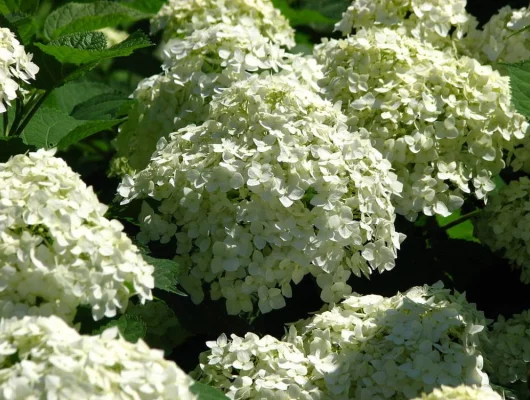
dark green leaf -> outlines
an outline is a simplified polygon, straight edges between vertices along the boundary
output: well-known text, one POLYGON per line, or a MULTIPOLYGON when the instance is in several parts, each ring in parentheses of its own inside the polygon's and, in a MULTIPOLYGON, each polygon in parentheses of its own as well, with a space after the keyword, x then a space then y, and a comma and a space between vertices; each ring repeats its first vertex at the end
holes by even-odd
POLYGON ((92 3, 78 3, 72 2, 58 8, 49 14, 45 22, 44 29, 45 35, 51 40, 70 33, 88 31, 109 27, 113 27, 120 24, 133 22, 145 18, 149 18, 149 14, 134 9, 115 2, 100 1, 96 1, 92 3))
POLYGON ((76 106, 85 102, 94 97, 115 92, 116 90, 100 82, 88 81, 74 81, 54 90, 49 96, 44 103, 45 106, 57 108, 68 114, 71 114, 76 106))
MULTIPOLYGON (((139 31, 132 34, 124 41, 116 45, 106 49, 96 49, 78 48, 70 46, 75 44, 83 45, 87 43, 81 40, 73 41, 61 38, 48 44, 36 43, 39 48, 46 53, 53 56, 62 63, 69 63, 79 65, 92 63, 101 61, 105 59, 130 55, 134 50, 150 46, 152 45, 147 36, 143 33, 139 31)), ((96 33, 94 32, 87 32, 75 34, 79 37, 96 33)))
POLYGON ((88 137, 96 133, 104 131, 110 129, 116 125, 124 121, 124 119, 113 119, 109 120, 79 121, 83 123, 76 127, 61 138, 57 144, 58 149, 63 149, 88 137))
POLYGON ((145 323, 147 330, 145 341, 152 347, 161 349, 165 351, 168 356, 174 348, 183 343, 189 334, 181 325, 174 313, 164 302, 155 300, 142 305, 129 305, 126 312, 127 315, 135 316, 141 318, 145 323))
POLYGON ((93 335, 99 334, 105 330, 114 326, 117 326, 121 334, 126 340, 130 342, 135 343, 140 339, 145 337, 147 331, 145 323, 142 319, 136 316, 126 314, 117 319, 118 320, 113 320, 92 332, 93 335))
POLYGON ((530 59, 521 63, 511 64, 500 64, 507 69, 510 79, 510 84, 512 96, 512 102, 518 112, 524 115, 526 118, 530 119, 530 59))
POLYGON ((0 137, 0 162, 6 162, 11 156, 24 153, 28 151, 34 150, 33 146, 31 146, 24 144, 21 138, 17 137, 0 137))
POLYGON ((351 4, 351 0, 321 0, 317 1, 311 0, 299 0, 297 3, 298 7, 302 9, 313 10, 336 22, 342 18, 342 14, 347 8, 351 4))
POLYGON ((322 24, 329 25, 334 23, 335 21, 325 16, 319 12, 314 10, 308 9, 296 9, 292 8, 287 0, 273 0, 274 6, 280 10, 285 17, 289 20, 290 24, 294 27, 303 25, 322 24))
POLYGON ((20 12, 15 12, 7 14, 0 14, 0 26, 4 26, 8 28, 15 33, 17 37, 21 42, 22 44, 27 45, 29 44, 31 39, 36 32, 36 27, 34 23, 34 19, 28 14, 20 12))
MULTIPOLYGON (((480 243, 480 242, 474 235, 474 226, 470 220, 466 220, 461 223, 451 228, 447 229, 447 233, 450 239, 458 239, 470 241, 480 243)), ((461 217, 461 213, 459 209, 447 217, 443 217, 439 215, 435 215, 439 226, 443 228, 446 225, 456 220, 461 217)))
POLYGON ((80 104, 76 105, 71 114, 75 119, 90 120, 97 120, 114 119, 125 115, 127 109, 134 101, 123 95, 118 93, 105 93, 93 97, 80 104))
POLYGON ((20 0, 0 0, 0 14, 8 14, 20 10, 20 0))
POLYGON ((199 400, 228 400, 229 398, 220 391, 208 385, 204 384, 200 382, 195 382, 191 387, 191 392, 197 395, 199 400))
POLYGON ((152 15, 156 14, 160 9, 165 2, 165 0, 121 0, 121 4, 152 15))
POLYGON ((154 277, 155 279, 155 287, 158 289, 173 293, 182 295, 183 293, 177 290, 176 286, 178 282, 178 277, 180 268, 178 264, 172 260, 164 259, 160 259, 154 258, 142 253, 144 260, 155 267, 154 277))

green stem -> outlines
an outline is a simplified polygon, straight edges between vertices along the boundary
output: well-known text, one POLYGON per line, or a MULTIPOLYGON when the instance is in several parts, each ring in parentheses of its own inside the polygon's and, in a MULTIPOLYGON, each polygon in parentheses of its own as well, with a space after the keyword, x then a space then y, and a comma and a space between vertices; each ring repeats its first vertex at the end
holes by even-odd
POLYGON ((36 103, 23 119, 22 123, 18 126, 15 134, 20 135, 23 131, 31 119, 51 92, 53 90, 46 90, 41 96, 36 103))
POLYGON ((481 210, 483 209, 477 209, 473 211, 468 213, 461 216, 455 220, 445 225, 440 227, 440 229, 447 230, 464 222, 473 217, 483 211, 481 210))
POLYGON ((2 114, 4 115, 2 116, 3 120, 3 128, 4 136, 6 136, 7 137, 9 133, 8 130, 8 124, 9 120, 8 111, 2 114))
POLYGON ((19 98, 16 99, 16 109, 15 118, 12 123, 10 131, 16 132, 18 126, 24 115, 24 110, 30 109, 37 93, 35 90, 28 101, 24 108, 23 105, 22 100, 19 98))

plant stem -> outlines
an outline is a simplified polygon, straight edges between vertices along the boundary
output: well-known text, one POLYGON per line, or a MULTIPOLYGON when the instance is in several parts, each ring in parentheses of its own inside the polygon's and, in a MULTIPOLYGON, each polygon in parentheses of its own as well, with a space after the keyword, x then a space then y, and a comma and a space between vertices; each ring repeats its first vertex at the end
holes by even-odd
POLYGON ((6 112, 2 114, 3 122, 3 128, 4 136, 8 137, 8 121, 9 119, 8 112, 6 109, 6 112))
POLYGON ((440 229, 447 230, 464 222, 476 215, 478 215, 481 211, 482 213, 482 209, 477 209, 461 216, 455 220, 450 222, 449 223, 445 225, 440 227, 440 229))

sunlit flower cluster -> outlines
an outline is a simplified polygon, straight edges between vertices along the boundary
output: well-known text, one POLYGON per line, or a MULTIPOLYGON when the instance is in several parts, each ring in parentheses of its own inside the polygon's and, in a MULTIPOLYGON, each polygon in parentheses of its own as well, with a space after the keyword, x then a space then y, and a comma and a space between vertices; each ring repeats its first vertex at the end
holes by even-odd
POLYGON ((151 28, 153 32, 163 30, 163 40, 167 41, 172 38, 190 35, 195 31, 204 29, 219 23, 223 23, 235 26, 254 27, 258 29, 262 36, 270 39, 272 43, 282 46, 294 47, 294 31, 280 11, 275 8, 270 0, 171 0, 165 4, 151 22, 151 28))
POLYGON ((254 299, 263 313, 285 306, 284 297, 291 297, 291 282, 298 283, 308 272, 316 277, 325 302, 335 302, 352 291, 346 282, 351 273, 369 275, 372 270, 384 271, 393 268, 397 250, 404 236, 394 230, 394 211, 389 198, 402 189, 388 162, 372 147, 365 134, 348 131, 341 111, 289 75, 255 76, 236 83, 213 98, 207 122, 199 126, 188 126, 172 134, 169 141, 161 139, 147 168, 132 177, 126 177, 118 189, 124 204, 141 197, 155 200, 143 203, 139 219, 141 230, 138 239, 143 242, 156 241, 168 244, 173 238, 177 240, 176 260, 188 270, 179 281, 191 294, 196 302, 203 301, 202 284, 208 281, 213 299, 225 297, 229 314, 252 310, 254 299))
POLYGON ((495 188, 491 178, 504 167, 503 152, 510 142, 524 137, 529 125, 523 116, 515 112, 510 102, 510 91, 508 78, 468 57, 455 58, 452 54, 434 49, 430 44, 401 34, 396 31, 385 28, 359 31, 356 35, 343 40, 328 40, 315 48, 316 59, 324 65, 324 78, 321 83, 329 100, 342 102, 342 109, 349 119, 348 124, 351 129, 366 128, 374 146, 390 161, 404 186, 403 195, 395 197, 396 211, 414 220, 418 213, 448 215, 462 205, 465 194, 473 192, 478 199, 483 199, 495 188))
POLYGON ((31 54, 27 53, 14 34, 7 28, 0 27, 0 113, 4 113, 11 104, 10 102, 18 97, 17 93, 22 90, 19 85, 20 81, 27 82, 31 79, 34 79, 39 70, 38 66, 31 62, 32 58, 31 54))
POLYGON ((412 400, 503 400, 503 398, 489 386, 473 386, 461 385, 456 387, 444 386, 434 389, 430 394, 421 394, 423 395, 412 400))
POLYGON ((107 207, 99 202, 91 187, 87 187, 62 159, 54 157, 54 150, 40 150, 26 155, 17 155, 0 165, 0 277, 0 316, 32 314, 43 315, 57 315, 70 322, 73 318, 78 305, 90 306, 95 319, 115 316, 118 310, 124 310, 130 297, 137 293, 142 303, 151 298, 151 289, 154 285, 153 267, 144 262, 137 249, 122 231, 123 227, 117 220, 109 220, 104 217, 107 207))
POLYGON ((98 336, 82 336, 58 317, 31 317, 27 316, 21 319, 13 318, 0 320, 0 398, 8 400, 17 400, 41 398, 62 400, 73 399, 105 399, 136 400, 165 399, 194 400, 198 398, 189 391, 193 381, 172 362, 164 360, 162 351, 150 349, 141 339, 135 345, 121 338, 116 327, 108 329, 98 336))
MULTIPOLYGON (((515 383, 524 382, 525 384, 519 386, 527 387, 528 373, 530 365, 530 311, 524 311, 523 313, 515 315, 512 318, 506 319, 502 316, 494 323, 488 335, 489 340, 487 348, 487 357, 490 362, 487 365, 487 370, 492 382, 505 386, 509 386, 515 383)), ((525 393, 523 398, 530 396, 530 392, 526 388, 525 393)))
POLYGON ((129 113, 129 118, 121 127, 116 142, 118 154, 128 160, 130 166, 137 171, 145 167, 156 148, 156 144, 161 137, 167 138, 170 133, 191 124, 200 124, 205 120, 213 93, 230 86, 234 82, 245 79, 253 73, 267 70, 296 76, 300 82, 318 91, 317 80, 323 77, 319 67, 313 58, 289 54, 266 38, 255 27, 234 26, 221 23, 195 32, 184 38, 169 40, 163 52, 164 72, 143 80, 138 86, 133 96, 137 101, 136 105, 129 113))
POLYGON ((505 6, 498 11, 480 30, 476 29, 470 30, 468 36, 461 42, 464 48, 463 52, 485 64, 497 63, 499 62, 512 63, 524 61, 530 58, 530 31, 526 30, 514 35, 514 33, 530 24, 530 8, 524 8, 514 10, 509 6, 505 6))
POLYGON ((466 0, 364 0, 354 0, 343 14, 341 20, 334 27, 345 35, 349 34, 353 31, 374 26, 404 30, 409 35, 418 39, 428 41, 439 47, 451 46, 453 42, 460 40, 468 30, 476 25, 475 19, 465 11, 466 0))
POLYGON ((503 187, 496 196, 492 197, 491 201, 475 221, 475 234, 480 240, 494 251, 498 251, 517 268, 521 269, 521 280, 525 283, 530 283, 530 178, 524 176, 518 180, 510 182, 507 186, 503 187))
POLYGON ((340 303, 306 320, 295 323, 281 341, 268 337, 261 339, 249 333, 243 339, 233 335, 230 342, 223 336, 216 341, 207 343, 211 350, 201 355, 199 368, 196 372, 198 378, 224 390, 233 399, 275 398, 290 399, 334 399, 338 400, 389 399, 399 400, 413 398, 443 385, 456 386, 463 385, 488 386, 488 377, 482 370, 481 336, 486 322, 483 315, 460 294, 452 295, 438 284, 431 287, 415 287, 404 293, 388 298, 375 295, 364 296, 353 294, 340 303))

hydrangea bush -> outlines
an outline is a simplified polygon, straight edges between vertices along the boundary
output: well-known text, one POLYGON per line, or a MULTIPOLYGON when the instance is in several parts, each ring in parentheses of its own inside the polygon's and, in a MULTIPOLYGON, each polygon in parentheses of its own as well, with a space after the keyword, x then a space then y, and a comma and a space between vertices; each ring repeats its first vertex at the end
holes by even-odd
POLYGON ((233 335, 230 342, 223 335, 216 342, 206 343, 212 349, 200 356, 200 368, 196 373, 197 377, 227 391, 229 398, 237 399, 274 398, 297 399, 409 399, 442 385, 457 386, 461 384, 488 386, 488 377, 483 371, 483 356, 480 338, 486 323, 484 316, 459 293, 451 295, 448 290, 436 286, 415 287, 404 293, 388 298, 376 295, 361 296, 353 294, 340 303, 322 311, 309 319, 294 323, 281 341, 268 336, 260 338, 250 332, 243 338, 233 335))
POLYGON ((324 78, 321 83, 328 99, 342 102, 342 109, 347 116, 350 129, 366 129, 374 146, 390 161, 404 187, 402 195, 394 198, 397 211, 413 221, 418 214, 447 216, 462 206, 465 194, 472 193, 479 199, 485 199, 495 186, 491 179, 504 168, 503 149, 510 147, 507 143, 523 138, 528 129, 528 124, 523 116, 517 113, 510 103, 509 81, 491 68, 467 57, 456 58, 453 54, 434 49, 430 44, 405 35, 399 31, 384 28, 362 30, 344 40, 327 40, 315 47, 315 56, 324 66, 324 78))
POLYGON ((0 165, 0 280, 0 316, 7 317, 14 315, 58 315, 70 323, 79 305, 86 305, 91 308, 94 319, 115 316, 118 311, 124 311, 131 296, 137 295, 142 303, 152 299, 151 290, 154 286, 153 267, 145 262, 137 249, 123 232, 123 225, 116 220, 109 220, 103 216, 108 208, 99 202, 95 194, 63 160, 54 156, 55 150, 41 150, 24 155, 18 155, 0 165))

